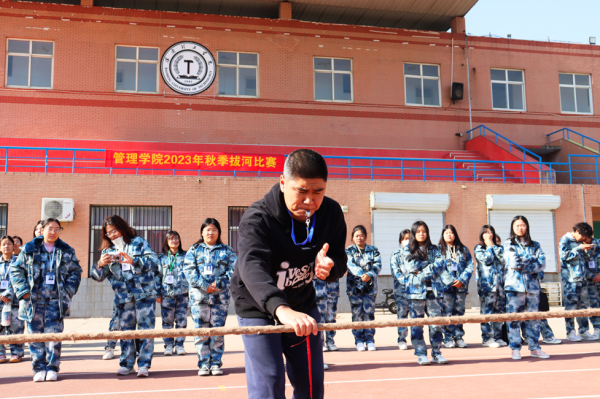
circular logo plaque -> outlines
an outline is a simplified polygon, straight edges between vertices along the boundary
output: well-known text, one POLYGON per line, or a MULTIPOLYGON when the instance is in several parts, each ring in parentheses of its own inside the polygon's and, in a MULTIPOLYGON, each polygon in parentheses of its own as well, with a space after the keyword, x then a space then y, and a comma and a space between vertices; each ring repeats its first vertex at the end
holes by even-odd
POLYGON ((173 45, 166 50, 161 59, 161 74, 164 81, 171 89, 178 93, 186 95, 195 95, 204 91, 210 87, 215 78, 215 61, 210 51, 198 43, 192 42, 180 42, 173 45))

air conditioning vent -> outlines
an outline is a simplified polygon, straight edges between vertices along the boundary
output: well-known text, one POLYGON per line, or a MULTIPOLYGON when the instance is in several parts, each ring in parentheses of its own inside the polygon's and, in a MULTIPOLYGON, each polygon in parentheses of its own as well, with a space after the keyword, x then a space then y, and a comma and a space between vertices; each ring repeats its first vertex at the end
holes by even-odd
POLYGON ((60 221, 72 221, 74 218, 74 203, 73 199, 57 198, 42 198, 42 219, 54 218, 60 221))

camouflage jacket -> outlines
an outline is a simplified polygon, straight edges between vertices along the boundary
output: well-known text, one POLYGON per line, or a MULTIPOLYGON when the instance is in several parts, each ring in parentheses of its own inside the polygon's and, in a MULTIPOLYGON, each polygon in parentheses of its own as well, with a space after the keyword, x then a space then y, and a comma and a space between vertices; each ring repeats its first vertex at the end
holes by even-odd
POLYGON ((505 291, 529 293, 540 293, 540 284, 539 273, 544 271, 546 263, 545 255, 539 243, 534 241, 528 246, 524 246, 519 243, 514 245, 511 239, 507 239, 504 244, 504 250, 506 270, 505 287, 505 291))
POLYGON ((499 289, 504 289, 505 272, 504 247, 496 245, 485 248, 480 244, 475 247, 475 257, 477 264, 477 271, 476 275, 478 294, 480 295, 491 292, 495 292, 499 289))
POLYGON ((377 292, 377 277, 382 268, 380 253, 376 247, 370 245, 366 245, 364 250, 360 250, 355 244, 346 248, 348 273, 347 276, 347 293, 352 294, 362 287, 362 294, 375 295, 377 292), (372 279, 366 283, 362 282, 361 277, 366 274, 372 279))
POLYGON ((468 293, 468 286, 474 270, 474 266, 472 257, 468 249, 464 246, 464 255, 462 251, 456 251, 456 260, 453 260, 450 248, 447 248, 445 256, 445 266, 441 276, 442 282, 448 287, 456 280, 460 281, 463 285, 457 292, 462 293, 468 293))
POLYGON ((192 303, 224 304, 229 303, 230 297, 230 281, 237 260, 237 256, 229 246, 222 244, 217 244, 211 249, 204 243, 196 243, 189 248, 185 257, 184 272, 186 278, 189 284, 190 299, 192 303), (210 293, 205 292, 212 283, 216 283, 217 291, 210 293))
MULTIPOLYGON (((7 281, 9 287, 5 289, 0 288, 0 296, 7 298, 12 300, 12 306, 18 306, 19 302, 18 298, 14 294, 14 290, 12 285, 10 281, 10 264, 15 261, 17 257, 13 255, 10 260, 6 261, 0 256, 0 281, 7 281)), ((1 306, 4 303, 0 303, 1 306)))
POLYGON ((156 276, 158 297, 169 296, 175 296, 189 293, 189 285, 184 273, 184 268, 186 252, 181 250, 175 257, 171 253, 159 255, 158 270, 156 276), (172 275, 173 282, 169 283, 170 279, 168 275, 172 275))
POLYGON ((436 298, 441 298, 445 291, 445 287, 440 277, 445 267, 445 262, 438 247, 432 244, 428 249, 427 254, 427 258, 422 260, 412 255, 408 246, 404 247, 402 270, 406 278, 406 295, 407 299, 425 300, 427 296, 427 291, 433 291, 436 298))

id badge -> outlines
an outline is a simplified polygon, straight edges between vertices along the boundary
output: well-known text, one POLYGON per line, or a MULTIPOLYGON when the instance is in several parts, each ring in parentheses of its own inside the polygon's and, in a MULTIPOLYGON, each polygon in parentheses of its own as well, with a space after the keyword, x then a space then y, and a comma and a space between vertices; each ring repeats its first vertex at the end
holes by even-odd
POLYGON ((595 265, 595 261, 591 260, 593 261, 589 261, 589 267, 590 269, 594 269, 596 268, 595 265))
POLYGON ((54 285, 55 283, 55 275, 53 274, 47 274, 46 277, 46 285, 54 285))
POLYGON ((452 271, 454 272, 458 271, 458 264, 454 263, 452 263, 452 271))
POLYGON ((2 280, 0 283, 0 289, 5 290, 9 288, 9 281, 7 280, 2 280))
POLYGON ((431 286, 427 286, 426 289, 428 291, 433 291, 433 288, 431 286))
POLYGON ((172 274, 168 274, 170 275, 167 275, 165 280, 166 284, 174 284, 174 276, 172 274))
POLYGON ((121 264, 122 268, 122 271, 126 271, 131 270, 131 265, 128 263, 123 263, 121 264))
POLYGON ((204 268, 204 274, 207 275, 213 275, 214 273, 214 266, 211 264, 206 264, 204 268))

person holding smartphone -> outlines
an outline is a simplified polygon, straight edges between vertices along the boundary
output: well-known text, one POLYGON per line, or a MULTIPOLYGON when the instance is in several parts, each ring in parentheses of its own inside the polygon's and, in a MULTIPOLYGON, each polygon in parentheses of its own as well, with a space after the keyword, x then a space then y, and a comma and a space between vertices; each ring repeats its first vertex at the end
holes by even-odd
MULTIPOLYGON (((408 318, 409 310, 408 301, 406 295, 406 277, 403 273, 401 267, 404 261, 403 258, 404 248, 407 247, 410 240, 410 230, 406 229, 400 232, 399 239, 400 248, 393 252, 391 256, 390 263, 394 286, 394 296, 397 306, 397 319, 404 319, 408 318)), ((408 327, 398 327, 398 346, 400 350, 407 350, 408 348, 407 342, 408 332, 408 327)))
MULTIPOLYGON (((10 335, 23 334, 24 330, 24 322, 18 318, 19 301, 15 294, 13 287, 10 281, 10 265, 16 258, 14 251, 13 238, 9 236, 4 236, 0 238, 0 250, 1 254, 0 261, 0 308, 3 317, 0 327, 0 335, 10 335)), ((10 360, 6 355, 6 350, 4 345, 0 343, 0 363, 8 362, 13 363, 20 362, 24 354, 24 344, 10 344, 10 360)))
MULTIPOLYGON (((117 215, 106 217, 103 223, 102 232, 101 259, 92 267, 92 278, 99 282, 108 279, 115 293, 115 299, 117 306, 118 329, 122 331, 155 329, 155 304, 157 295, 155 277, 158 260, 147 241, 137 235, 127 222, 117 215)), ((133 339, 121 340, 121 346, 120 367, 116 375, 124 376, 135 372, 136 352, 136 347, 133 339)), ((148 377, 154 350, 154 339, 141 339, 138 360, 138 377, 148 377)))

